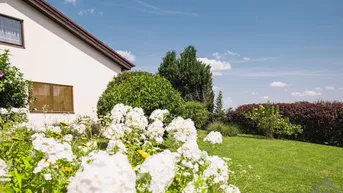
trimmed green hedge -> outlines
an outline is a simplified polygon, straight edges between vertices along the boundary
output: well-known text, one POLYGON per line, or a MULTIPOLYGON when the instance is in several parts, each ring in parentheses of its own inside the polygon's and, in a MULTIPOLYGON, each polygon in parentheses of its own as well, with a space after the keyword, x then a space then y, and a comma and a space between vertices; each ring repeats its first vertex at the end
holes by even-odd
MULTIPOLYGON (((299 102, 297 103, 282 103, 270 104, 274 106, 279 106, 280 112, 281 115, 288 118, 292 124, 297 124, 302 126, 303 133, 292 139, 302 140, 315 143, 328 144, 338 146, 343 146, 343 102, 318 102, 314 103, 304 102, 299 102)), ((231 114, 226 121, 236 123, 241 125, 244 133, 260 134, 257 128, 257 123, 250 119, 245 117, 244 114, 250 111, 255 107, 259 107, 259 104, 249 104, 247 105, 243 105, 239 107, 234 111, 231 114)))
POLYGON ((173 116, 181 115, 184 102, 180 95, 180 93, 173 88, 169 81, 158 75, 154 75, 150 73, 144 72, 125 72, 113 78, 113 80, 109 82, 107 88, 99 99, 97 106, 97 112, 99 117, 108 114, 112 110, 115 105, 120 103, 134 107, 139 107, 143 108, 146 114, 149 115, 156 109, 168 109, 173 116))

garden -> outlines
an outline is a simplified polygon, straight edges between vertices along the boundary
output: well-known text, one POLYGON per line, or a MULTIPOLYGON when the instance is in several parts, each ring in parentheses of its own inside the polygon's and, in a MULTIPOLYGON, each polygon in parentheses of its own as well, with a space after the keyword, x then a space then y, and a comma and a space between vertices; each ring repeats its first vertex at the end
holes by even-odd
POLYGON ((175 51, 167 52, 156 74, 144 72, 125 72, 113 78, 99 99, 97 107, 98 117, 80 116, 70 122, 58 122, 39 128, 31 126, 28 117, 30 102, 34 99, 30 97, 30 82, 24 79, 22 73, 10 63, 7 50, 0 57, 0 192, 18 193, 43 192, 65 192, 74 193, 113 192, 190 193, 221 192, 226 193, 253 192, 343 192, 343 103, 320 101, 313 103, 308 102, 251 104, 241 106, 235 109, 224 109, 221 91, 215 100, 210 66, 196 60, 196 48, 189 46, 178 56, 175 51))

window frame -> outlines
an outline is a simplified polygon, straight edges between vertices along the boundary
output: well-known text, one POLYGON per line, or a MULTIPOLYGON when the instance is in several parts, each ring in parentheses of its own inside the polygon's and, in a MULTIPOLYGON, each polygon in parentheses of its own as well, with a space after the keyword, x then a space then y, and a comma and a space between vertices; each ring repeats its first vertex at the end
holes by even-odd
MULTIPOLYGON (((32 83, 32 90, 33 88, 33 84, 35 83, 44 84, 52 86, 56 86, 71 87, 72 91, 71 92, 72 106, 72 110, 70 111, 51 111, 35 110, 32 108, 31 108, 32 103, 29 104, 30 108, 30 113, 35 113, 42 114, 40 113, 55 114, 75 114, 74 101, 74 86, 70 85, 59 84, 53 83, 44 82, 36 81, 31 81, 32 83)), ((32 92, 30 92, 30 99, 32 96, 32 92)))
POLYGON ((21 45, 7 42, 3 41, 0 41, 0 44, 7 45, 7 46, 11 46, 19 48, 21 48, 25 49, 24 32, 24 20, 22 19, 17 18, 10 16, 0 13, 0 16, 3 17, 10 19, 15 20, 20 22, 21 30, 20 29, 21 36, 21 40, 22 44, 21 45))

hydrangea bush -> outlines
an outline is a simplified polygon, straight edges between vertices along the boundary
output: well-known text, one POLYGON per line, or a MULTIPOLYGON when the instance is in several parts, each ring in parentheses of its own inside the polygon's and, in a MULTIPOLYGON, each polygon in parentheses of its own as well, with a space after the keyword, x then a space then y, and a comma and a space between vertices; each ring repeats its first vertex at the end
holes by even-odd
MULTIPOLYGON (((26 124, 20 124, 3 127, 0 131, 0 192, 64 192, 75 193, 114 192, 119 193, 142 192, 160 193, 167 192, 171 193, 182 192, 186 193, 221 192, 230 193, 239 192, 239 188, 229 184, 229 177, 231 172, 229 168, 229 159, 208 155, 206 151, 200 150, 197 143, 197 132, 192 120, 179 117, 167 124, 163 123, 169 112, 165 110, 156 110, 147 118, 142 109, 118 104, 113 109, 110 114, 100 121, 104 123, 97 134, 92 134, 92 126, 89 119, 80 118, 70 124, 61 122, 59 126, 48 126, 41 128, 34 128, 26 124), (177 148, 167 148, 170 141, 177 148)), ((221 135, 214 132, 205 138, 212 144, 222 143, 221 135)))

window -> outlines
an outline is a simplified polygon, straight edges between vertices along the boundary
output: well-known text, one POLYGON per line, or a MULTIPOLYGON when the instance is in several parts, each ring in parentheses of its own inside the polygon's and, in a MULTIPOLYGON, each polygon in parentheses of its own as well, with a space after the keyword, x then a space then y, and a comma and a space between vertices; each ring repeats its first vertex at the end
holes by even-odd
POLYGON ((21 20, 10 17, 3 15, 0 14, 0 42, 8 44, 20 46, 24 46, 23 39, 23 24, 22 26, 23 21, 21 20))
POLYGON ((33 109, 33 112, 38 112, 59 113, 74 113, 73 98, 73 87, 71 86, 61 85, 46 83, 37 82, 33 82, 31 95, 32 99, 33 99, 31 104, 30 109, 33 109))

